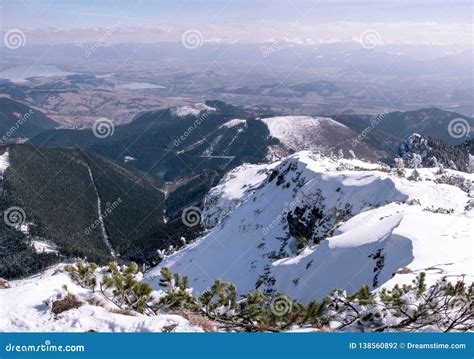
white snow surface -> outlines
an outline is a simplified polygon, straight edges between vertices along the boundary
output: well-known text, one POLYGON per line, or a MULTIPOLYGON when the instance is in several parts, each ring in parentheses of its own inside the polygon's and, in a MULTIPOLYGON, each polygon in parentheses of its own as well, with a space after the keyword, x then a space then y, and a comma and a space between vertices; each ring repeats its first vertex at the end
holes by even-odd
MULTIPOLYGON (((281 292, 304 302, 321 298, 336 288, 354 292, 363 284, 368 284, 373 290, 411 282, 421 271, 426 272, 428 285, 445 276, 454 281, 463 276, 466 282, 472 282, 474 275, 472 263, 474 223, 472 174, 446 170, 442 174, 435 168, 418 168, 419 181, 407 180, 414 172, 407 169, 404 175, 397 174, 387 166, 354 159, 337 159, 303 151, 269 165, 244 165, 231 171, 209 194, 204 214, 212 219, 210 228, 202 237, 168 257, 143 277, 154 289, 153 298, 161 296, 159 284, 161 267, 167 266, 173 271, 190 277, 190 285, 197 294, 211 286, 216 279, 230 280, 236 284, 241 295, 258 289, 271 293, 281 292), (304 224, 302 231, 310 229, 305 235, 318 243, 298 251, 288 218, 293 218, 304 224), (463 178, 470 186, 449 180, 445 177, 463 178), (310 222, 316 212, 317 221, 310 222)), ((11 281, 11 288, 0 290, 0 331, 68 331, 159 332, 176 325, 175 332, 203 331, 179 315, 162 314, 152 317, 138 314, 131 316, 115 313, 116 308, 97 292, 82 288, 73 282, 60 264, 29 278, 11 281), (65 296, 64 284, 83 304, 55 316, 51 310, 52 302, 65 296), (87 303, 93 296, 103 301, 100 306, 87 303)), ((104 268, 98 270, 98 282, 104 273, 104 268)))
POLYGON ((345 141, 352 137, 353 133, 348 127, 338 122, 326 117, 292 116, 279 116, 261 119, 261 121, 265 123, 269 130, 271 136, 277 139, 288 148, 298 151, 313 149, 336 145, 345 141))
POLYGON ((172 110, 175 116, 182 117, 189 116, 187 115, 199 116, 201 112, 206 111, 211 112, 216 110, 215 108, 208 106, 203 103, 195 103, 197 104, 177 107, 174 107, 172 110))
MULTIPOLYGON (((453 185, 436 183, 438 176, 434 168, 418 169, 422 181, 412 181, 391 171, 385 166, 358 160, 334 159, 303 151, 267 167, 246 165, 231 172, 208 196, 217 198, 214 210, 210 205, 204 212, 218 225, 208 231, 200 238, 162 261, 159 266, 150 271, 144 279, 157 289, 161 266, 190 277, 190 286, 199 293, 211 286, 215 279, 229 280, 237 285, 239 293, 244 294, 257 289, 269 292, 282 292, 304 302, 321 298, 337 287, 353 293, 366 283, 374 290, 397 283, 409 282, 422 271, 426 272, 430 283, 443 276, 454 277, 464 274, 466 282, 471 282, 474 275, 472 261, 474 212, 469 206, 472 195, 453 185), (316 242, 299 253, 287 219, 289 215, 304 223, 313 232, 307 235, 316 242), (310 223, 312 211, 320 212, 316 222, 310 223), (276 170, 272 180, 263 176, 276 170)), ((473 175, 454 171, 450 172, 472 183, 473 175)))
POLYGON ((6 170, 9 166, 9 153, 10 152, 6 151, 1 155, 0 156, 0 179, 3 179, 4 174, 6 170))
POLYGON ((37 253, 57 253, 59 252, 56 245, 53 243, 41 240, 32 240, 31 243, 32 246, 37 253))
POLYGON ((246 197, 251 195, 267 178, 272 167, 267 164, 256 165, 252 164, 244 164, 232 170, 221 180, 219 184, 210 190, 205 199, 205 203, 203 211, 203 222, 207 228, 211 228, 218 224, 238 206, 246 197))
POLYGON ((235 127, 241 125, 246 125, 247 123, 248 122, 244 119, 233 119, 228 121, 219 127, 223 128, 221 127, 230 128, 235 127))
POLYGON ((86 332, 92 330, 100 332, 161 332, 165 326, 176 325, 175 331, 183 332, 192 331, 203 331, 200 327, 192 325, 184 318, 177 315, 161 314, 151 317, 138 314, 134 316, 112 313, 115 307, 109 303, 98 293, 92 293, 90 289, 84 289, 73 282, 67 273, 62 271, 63 265, 58 265, 38 275, 25 279, 8 282, 12 288, 0 289, 1 300, 0 315, 0 331, 7 332, 86 332), (74 294, 83 303, 78 309, 71 309, 57 315, 53 314, 51 310, 52 302, 65 296, 63 285, 67 286, 68 291, 74 294), (104 306, 90 305, 86 302, 94 296, 100 299, 104 306))
POLYGON ((132 161, 136 161, 136 158, 131 156, 124 156, 124 163, 127 163, 132 161))

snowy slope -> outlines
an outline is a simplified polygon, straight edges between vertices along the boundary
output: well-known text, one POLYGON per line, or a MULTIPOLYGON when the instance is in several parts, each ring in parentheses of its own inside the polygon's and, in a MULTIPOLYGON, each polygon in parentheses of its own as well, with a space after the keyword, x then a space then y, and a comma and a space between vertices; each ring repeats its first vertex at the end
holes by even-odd
POLYGON ((272 137, 276 138, 289 149, 297 150, 314 149, 335 145, 342 142, 347 141, 355 134, 347 127, 329 118, 321 117, 297 116, 278 116, 261 119, 261 121, 265 123, 269 130, 272 137))
POLYGON ((316 150, 321 151, 327 154, 343 150, 346 156, 352 151, 360 158, 375 159, 380 158, 380 155, 371 147, 363 142, 358 140, 358 134, 348 127, 330 118, 322 117, 296 116, 278 116, 260 119, 267 127, 271 137, 278 139, 279 143, 271 146, 268 158, 272 160, 280 159, 294 152, 305 150, 316 150))
POLYGON ((208 106, 203 103, 196 103, 196 104, 177 107, 173 107, 172 110, 173 114, 178 117, 183 117, 191 115, 194 116, 199 116, 201 112, 206 111, 215 111, 216 109, 212 107, 208 106))
POLYGON ((439 174, 436 169, 417 169, 419 181, 409 180, 414 170, 407 170, 405 175, 398 175, 385 166, 355 160, 333 159, 303 151, 272 165, 268 169, 244 167, 236 170, 213 190, 214 198, 221 197, 214 209, 215 215, 211 206, 204 211, 215 221, 210 224, 222 223, 210 230, 201 238, 169 257, 149 273, 146 280, 157 288, 160 267, 167 266, 174 272, 188 275, 195 291, 200 292, 208 287, 218 278, 233 281, 242 295, 257 288, 270 293, 280 291, 304 301, 323 297, 336 287, 352 291, 367 283, 375 289, 398 282, 410 281, 419 271, 426 271, 430 282, 442 275, 467 275, 466 281, 472 281, 472 208, 472 174, 450 171, 439 174), (297 249, 298 241, 311 244, 302 251, 297 249), (257 178, 256 173, 271 172, 266 179, 257 178), (249 183, 251 191, 243 190, 242 183, 249 183), (452 177, 461 178, 463 183, 459 185, 459 180, 451 181, 452 177))
POLYGON ((230 128, 238 126, 245 126, 247 125, 247 121, 244 119, 234 119, 227 121, 227 122, 220 126, 220 128, 224 127, 226 128, 230 128))
POLYGON ((62 265, 54 267, 39 275, 25 279, 10 282, 11 288, 5 289, 0 289, 1 300, 0 315, 0 331, 41 331, 45 332, 52 331, 70 332, 74 331, 81 332, 93 331, 110 332, 134 332, 163 331, 164 327, 176 325, 175 331, 203 331, 200 327, 192 325, 185 319, 177 315, 164 314, 152 317, 141 315, 134 316, 118 314, 112 311, 116 308, 97 293, 93 294, 91 290, 82 288, 74 283, 66 272, 61 271, 62 265), (55 316, 51 311, 51 305, 53 301, 60 299, 66 294, 62 285, 66 285, 69 291, 78 297, 83 304, 78 309, 71 309, 55 316), (87 304, 92 297, 100 298, 102 306, 87 304))
POLYGON ((391 288, 397 283, 410 283, 421 270, 427 272, 430 283, 445 275, 457 275, 468 274, 467 282, 471 282, 473 278, 472 263, 472 240, 469 233, 473 233, 472 218, 465 216, 455 217, 427 212, 420 213, 418 209, 405 205, 390 204, 386 206, 363 213, 350 220, 340 228, 340 234, 322 242, 317 249, 309 250, 294 258, 280 260, 273 264, 273 275, 277 278, 276 289, 306 301, 324 296, 335 287, 345 289, 350 292, 356 291, 362 284, 368 284, 375 288, 381 285, 391 288), (393 276, 399 269, 408 267, 412 272, 393 276), (379 250, 383 258, 383 267, 379 270, 377 264, 379 250), (317 266, 312 270, 305 270, 310 265, 317 266), (294 279, 299 281, 298 286, 293 283, 294 279), (332 280, 326 280, 329 274, 332 280))
POLYGON ((267 178, 273 166, 266 164, 257 165, 249 164, 245 164, 233 170, 232 170, 222 179, 218 185, 211 189, 206 197, 203 212, 203 222, 205 226, 209 228, 221 223, 222 219, 231 213, 246 197, 251 195, 267 178))
MULTIPOLYGON (((427 282, 431 283, 443 276, 456 280, 462 275, 467 283, 473 281, 472 255, 474 224, 474 175, 450 170, 440 172, 437 168, 417 169, 417 181, 412 180, 415 170, 396 171, 384 165, 355 160, 329 158, 305 150, 270 165, 244 165, 230 172, 208 195, 204 214, 210 228, 203 237, 163 260, 161 264, 146 274, 145 279, 157 290, 152 294, 155 299, 160 296, 159 269, 165 265, 175 272, 190 275, 190 286, 198 293, 210 286, 218 277, 235 283, 242 295, 259 288, 269 293, 281 292, 303 301, 319 299, 337 287, 351 292, 368 283, 374 290, 409 282, 422 271, 427 273, 427 282), (296 246, 303 236, 311 244, 302 249, 296 246)), ((77 286, 62 269, 63 265, 57 265, 41 274, 25 279, 10 282, 11 288, 1 290, 0 331, 166 331, 170 326, 175 331, 203 331, 202 327, 178 315, 162 314, 152 317, 137 314, 133 316, 121 314, 99 294, 77 286), (55 316, 51 311, 52 302, 65 296, 64 284, 83 304, 55 316), (101 299, 101 304, 90 304, 92 298, 101 299)), ((98 276, 99 281, 104 272, 103 267, 98 276)))

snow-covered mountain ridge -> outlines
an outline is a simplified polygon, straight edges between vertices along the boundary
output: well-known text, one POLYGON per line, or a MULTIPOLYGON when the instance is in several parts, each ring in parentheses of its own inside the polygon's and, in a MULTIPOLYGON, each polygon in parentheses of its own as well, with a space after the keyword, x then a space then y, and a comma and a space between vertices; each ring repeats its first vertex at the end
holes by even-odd
POLYGON ((353 132, 346 126, 329 118, 323 117, 295 116, 277 116, 261 119, 268 127, 271 136, 280 140, 286 147, 295 149, 302 148, 321 147, 324 142, 334 138, 329 137, 326 132, 339 130, 346 134, 353 132))
POLYGON ((279 144, 271 146, 271 154, 270 158, 279 159, 291 153, 304 150, 323 150, 329 153, 330 150, 344 149, 345 150, 353 149, 366 158, 377 158, 373 150, 362 144, 354 141, 358 134, 345 125, 330 118, 326 117, 294 116, 276 116, 260 119, 267 127, 271 137, 278 139, 279 144))
POLYGON ((259 289, 269 293, 281 292, 303 301, 322 298, 334 288, 341 288, 351 292, 368 283, 374 289, 411 281, 418 272, 425 271, 430 282, 442 276, 465 276, 467 282, 472 282, 472 235, 473 231, 472 188, 473 175, 454 171, 434 168, 395 170, 383 165, 354 160, 331 158, 303 151, 268 166, 244 166, 232 171, 208 196, 209 201, 204 213, 205 223, 212 228, 199 239, 169 257, 147 275, 146 280, 157 288, 160 268, 165 266, 176 272, 190 276, 190 286, 200 293, 218 278, 234 282, 241 294, 259 289))

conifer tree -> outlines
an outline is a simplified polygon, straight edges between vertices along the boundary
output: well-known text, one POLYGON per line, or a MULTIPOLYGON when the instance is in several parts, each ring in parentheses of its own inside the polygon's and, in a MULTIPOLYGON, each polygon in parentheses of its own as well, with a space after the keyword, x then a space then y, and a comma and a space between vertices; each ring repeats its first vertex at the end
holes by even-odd
POLYGON ((97 281, 95 276, 95 272, 98 266, 94 263, 87 263, 80 259, 76 261, 75 265, 66 265, 64 268, 65 271, 68 272, 72 279, 82 287, 85 288, 90 288, 94 292, 97 281))

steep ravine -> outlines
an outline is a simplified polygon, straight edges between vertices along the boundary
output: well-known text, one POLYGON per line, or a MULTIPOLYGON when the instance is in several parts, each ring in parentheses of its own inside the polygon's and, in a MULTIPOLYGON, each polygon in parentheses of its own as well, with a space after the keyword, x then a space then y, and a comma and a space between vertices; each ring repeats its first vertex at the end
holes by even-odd
POLYGON ((88 169, 89 175, 95 191, 97 199, 97 205, 98 219, 100 224, 102 236, 104 242, 108 248, 112 257, 116 259, 117 255, 112 246, 109 240, 102 212, 101 201, 99 193, 91 170, 89 165, 87 164, 86 164, 88 169))

